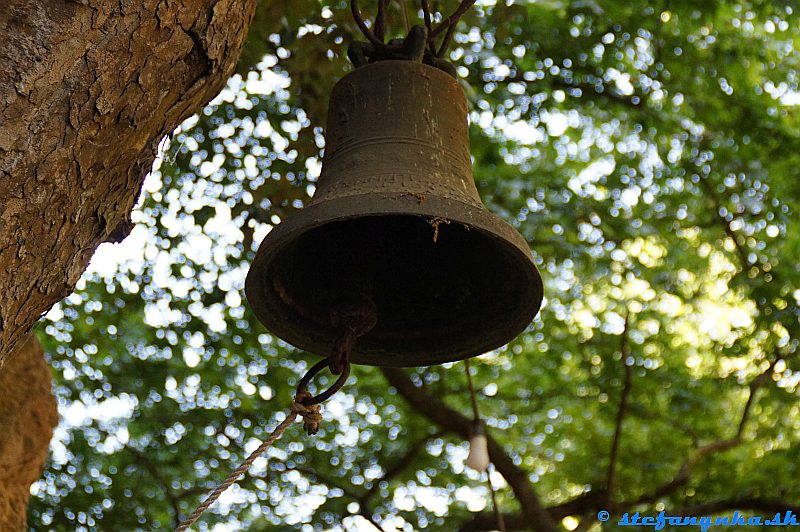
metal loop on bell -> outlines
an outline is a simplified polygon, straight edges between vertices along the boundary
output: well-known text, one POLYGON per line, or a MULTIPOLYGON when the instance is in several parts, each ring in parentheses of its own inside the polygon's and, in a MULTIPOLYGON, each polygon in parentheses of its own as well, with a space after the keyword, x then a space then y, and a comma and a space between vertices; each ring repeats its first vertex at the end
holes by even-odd
MULTIPOLYGON (((342 371, 335 383, 327 390, 313 397, 303 399, 302 403, 307 406, 318 404, 325 401, 342 388, 350 374, 350 363, 345 363, 342 371)), ((298 384, 297 390, 297 394, 307 390, 308 385, 315 375, 330 365, 330 360, 326 358, 315 364, 302 378, 298 384)))

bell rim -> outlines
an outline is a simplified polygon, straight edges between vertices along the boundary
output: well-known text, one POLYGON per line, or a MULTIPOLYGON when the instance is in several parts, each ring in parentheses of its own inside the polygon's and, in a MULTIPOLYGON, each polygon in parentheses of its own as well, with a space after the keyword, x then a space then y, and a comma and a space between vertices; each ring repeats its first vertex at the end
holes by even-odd
POLYGON ((500 243, 512 253, 521 268, 527 268, 527 277, 533 285, 531 289, 530 309, 489 339, 470 351, 443 353, 427 356, 394 354, 385 357, 360 351, 358 341, 351 355, 351 363, 388 367, 409 367, 434 365, 474 357, 506 345, 524 332, 540 310, 543 302, 543 283, 527 242, 512 226, 483 207, 451 198, 435 197, 420 198, 416 196, 397 193, 375 192, 363 194, 337 197, 311 203, 300 211, 288 217, 269 232, 260 245, 245 280, 245 294, 254 314, 270 333, 299 349, 325 358, 332 346, 311 340, 294 329, 285 326, 285 321, 274 319, 277 315, 276 310, 270 307, 265 288, 267 271, 272 259, 287 245, 306 232, 326 224, 365 217, 401 215, 406 216, 419 216, 428 220, 441 219, 460 224, 500 243), (419 363, 419 358, 424 358, 424 363, 419 363))

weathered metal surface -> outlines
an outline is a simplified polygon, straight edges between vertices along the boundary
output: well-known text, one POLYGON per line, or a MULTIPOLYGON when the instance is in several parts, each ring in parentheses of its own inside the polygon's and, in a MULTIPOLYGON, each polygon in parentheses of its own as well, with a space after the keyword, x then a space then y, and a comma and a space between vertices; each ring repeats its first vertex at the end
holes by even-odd
POLYGON ((473 179, 469 153, 465 97, 456 80, 436 68, 408 61, 382 61, 362 67, 342 79, 332 92, 326 136, 327 147, 315 197, 304 210, 274 228, 262 243, 246 280, 246 294, 258 318, 277 336, 298 347, 327 357, 337 336, 329 317, 336 299, 351 291, 367 292, 378 308, 377 326, 357 341, 350 359, 355 363, 384 366, 414 366, 436 364, 474 356, 505 344, 523 331, 538 311, 542 300, 542 284, 526 242, 512 227, 487 211, 481 202, 473 179))
POLYGON ((313 203, 341 197, 370 193, 391 193, 449 198, 483 207, 473 179, 468 139, 466 101, 462 90, 457 82, 436 69, 423 64, 406 61, 383 61, 359 69, 342 79, 333 89, 329 107, 324 162, 324 178, 320 179, 313 203))

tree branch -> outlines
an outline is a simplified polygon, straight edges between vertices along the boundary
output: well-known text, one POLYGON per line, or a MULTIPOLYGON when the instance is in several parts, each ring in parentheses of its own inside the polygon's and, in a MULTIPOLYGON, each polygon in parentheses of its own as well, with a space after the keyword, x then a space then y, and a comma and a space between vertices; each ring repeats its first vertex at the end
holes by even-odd
POLYGON ((629 339, 628 335, 630 319, 630 313, 626 312, 620 347, 621 358, 625 372, 624 383, 616 418, 614 435, 612 441, 608 469, 606 479, 606 490, 608 498, 608 503, 611 510, 613 507, 614 489, 616 464, 618 459, 619 446, 621 438, 623 421, 627 411, 629 397, 632 384, 632 367, 626 362, 630 354, 629 339))
POLYGON ((407 11, 407 8, 405 0, 396 0, 400 14, 401 20, 405 34, 408 34, 410 28, 409 23, 409 19, 407 11))
POLYGON ((428 31, 428 35, 430 35, 432 28, 432 20, 430 8, 428 0, 421 0, 421 5, 423 13, 423 19, 426 27, 428 31))
POLYGON ((143 452, 128 444, 124 444, 124 449, 134 455, 139 463, 143 465, 150 475, 160 487, 164 495, 172 510, 173 516, 173 521, 176 527, 180 525, 181 521, 181 515, 178 497, 174 494, 170 486, 162 476, 157 465, 143 452))
POLYGON ((634 109, 641 109, 645 107, 645 97, 636 94, 630 95, 626 95, 621 93, 607 85, 599 85, 592 83, 583 81, 579 82, 569 82, 559 77, 554 77, 550 83, 552 87, 568 90, 580 90, 582 94, 589 95, 595 94, 624 105, 634 109), (602 92, 597 90, 602 87, 602 92))
MULTIPOLYGON (((382 372, 388 381, 406 401, 410 406, 442 429, 456 434, 465 439, 469 439, 472 420, 449 407, 442 401, 421 388, 415 386, 405 371, 395 368, 381 368, 382 372)), ((489 434, 488 438, 489 454, 492 462, 512 489, 521 506, 528 526, 539 532, 557 532, 561 529, 556 525, 542 505, 525 471, 518 467, 498 443, 489 434)))
POLYGON ((732 240, 741 264, 742 271, 746 272, 751 265, 748 256, 747 252, 739 241, 738 236, 731 224, 725 217, 720 214, 721 203, 716 192, 713 187, 706 178, 700 177, 699 183, 714 205, 715 209, 714 216, 719 219, 727 236, 732 240))
POLYGON ((461 17, 475 4, 476 0, 462 0, 462 1, 456 10, 449 16, 445 19, 435 28, 430 31, 428 37, 431 41, 443 31, 451 26, 456 24, 461 17))
POLYGON ((456 27, 456 23, 454 23, 449 26, 445 35, 436 54, 437 57, 442 58, 445 54, 447 50, 452 39, 452 37, 456 27))
MULTIPOLYGON (((715 501, 669 510, 667 515, 674 516, 708 516, 734 510, 745 510, 761 512, 768 516, 789 511, 800 515, 800 508, 797 504, 784 501, 756 498, 737 498, 733 499, 715 501)), ((486 532, 497 529, 492 515, 482 512, 460 527, 458 532, 486 532)), ((589 523, 595 523, 594 513, 603 503, 595 497, 596 506, 589 500, 583 500, 580 508, 575 506, 565 513, 559 512, 553 514, 554 519, 568 515, 576 515, 585 512, 589 517, 589 523)), ((520 514, 504 514, 504 518, 510 529, 515 530, 521 530, 525 528, 524 516, 520 514)))
POLYGON ((382 43, 385 39, 385 33, 387 24, 388 0, 378 0, 378 7, 375 24, 374 33, 377 39, 379 39, 382 43))
POLYGON ((364 36, 374 45, 379 47, 384 44, 382 40, 379 40, 366 24, 360 12, 358 5, 357 0, 351 0, 351 9, 352 15, 357 25, 364 36))
POLYGON ((653 421, 663 424, 670 428, 677 428, 687 436, 695 447, 699 446, 700 438, 694 428, 676 419, 665 416, 651 410, 642 407, 635 403, 629 405, 628 412, 629 414, 644 420, 653 421))
POLYGON ((598 490, 585 493, 572 500, 547 508, 547 511, 555 521, 559 521, 565 517, 571 515, 580 515, 590 511, 596 511, 605 507, 609 497, 606 490, 598 490))
MULTIPOLYGON (((488 513, 479 513, 472 519, 461 525, 457 532, 485 532, 497 530, 497 520, 494 514, 488 513)), ((501 514, 507 530, 526 530, 528 527, 526 519, 524 515, 518 513, 516 514, 501 514)))
POLYGON ((408 467, 414 460, 420 451, 424 449, 428 441, 442 434, 437 432, 419 440, 408 448, 406 451, 391 468, 387 469, 382 477, 373 481, 371 486, 361 498, 368 501, 378 490, 381 482, 388 481, 395 477, 408 467))
MULTIPOLYGON (((428 0, 421 0, 421 5, 423 13, 423 18, 427 31, 427 35, 430 36, 432 29, 432 19, 430 7, 428 0)), ((436 50, 433 44, 433 41, 428 38, 427 42, 427 46, 431 54, 435 54, 436 50)))
POLYGON ((340 489, 346 495, 358 503, 359 509, 356 515, 359 515, 365 519, 377 529, 385 532, 379 523, 373 518, 371 508, 364 496, 354 491, 348 487, 340 484, 329 477, 326 477, 320 474, 314 469, 301 467, 286 468, 291 469, 307 475, 317 482, 321 482, 330 487, 340 489))
POLYGON ((409 447, 393 466, 387 469, 382 477, 373 481, 372 486, 363 493, 357 493, 350 488, 339 484, 332 479, 324 476, 309 468, 297 467, 291 468, 331 487, 341 489, 345 495, 355 500, 359 505, 360 509, 358 513, 378 529, 383 530, 381 526, 376 522, 372 516, 370 501, 378 491, 381 482, 390 480, 399 474, 412 463, 419 453, 431 439, 439 436, 442 432, 436 432, 421 439, 409 447))
MULTIPOLYGON (((645 101, 647 95, 639 94, 635 94, 629 95, 623 94, 616 90, 613 85, 602 83, 602 79, 598 79, 598 83, 593 83, 590 81, 578 81, 574 80, 568 81, 559 76, 551 76, 537 83, 543 84, 549 83, 550 87, 554 89, 558 88, 566 90, 580 90, 583 96, 601 98, 604 100, 619 104, 631 109, 639 110, 643 110, 647 108, 645 101)), ((501 80, 496 81, 500 83, 521 82, 528 82, 532 81, 524 78, 524 73, 517 71, 516 73, 501 80)))
POLYGON ((670 515, 694 515, 698 516, 711 515, 733 510, 746 510, 762 512, 766 514, 782 513, 788 511, 790 511, 796 514, 800 514, 800 505, 789 503, 785 501, 778 501, 769 499, 753 498, 737 498, 703 503, 692 506, 670 510, 670 515))
MULTIPOLYGON (((597 510, 604 508, 607 503, 607 498, 605 490, 598 490, 581 495, 572 500, 546 509, 552 520, 557 522, 569 515, 596 514, 597 510)), ((462 525, 458 531, 463 532, 472 532, 493 530, 497 528, 496 520, 493 514, 483 511, 462 525)), ((508 530, 521 530, 526 529, 528 521, 524 515, 520 513, 503 515, 508 530)))
POLYGON ((782 357, 777 357, 770 364, 768 368, 751 381, 748 387, 748 398, 743 408, 736 433, 732 438, 720 440, 698 447, 691 456, 684 461, 675 477, 657 488, 652 493, 644 495, 630 503, 622 503, 618 506, 627 507, 654 502, 662 497, 671 493, 689 481, 693 469, 706 456, 736 447, 742 443, 743 430, 747 421, 758 390, 773 372, 775 366, 782 357))

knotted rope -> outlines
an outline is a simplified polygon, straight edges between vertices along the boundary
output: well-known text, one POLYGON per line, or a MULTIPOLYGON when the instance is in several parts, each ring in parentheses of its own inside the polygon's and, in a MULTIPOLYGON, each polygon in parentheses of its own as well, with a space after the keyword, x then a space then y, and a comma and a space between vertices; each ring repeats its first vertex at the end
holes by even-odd
POLYGON ((247 471, 255 460, 280 437, 299 415, 303 418, 304 428, 309 435, 317 434, 322 417, 319 404, 306 405, 302 401, 311 399, 312 395, 308 391, 302 390, 296 394, 294 402, 288 415, 257 448, 247 458, 242 464, 238 467, 220 484, 214 490, 192 513, 191 515, 180 523, 174 532, 182 532, 188 529, 237 479, 247 471))
POLYGON ((184 532, 239 478, 266 449, 270 447, 299 416, 303 417, 304 429, 309 436, 317 433, 322 419, 319 403, 326 400, 340 389, 349 377, 350 369, 349 357, 356 339, 371 330, 377 321, 376 308, 370 298, 357 292, 355 295, 342 298, 334 307, 331 318, 332 324, 339 332, 331 357, 317 362, 300 380, 292 406, 288 415, 244 462, 238 467, 193 511, 191 515, 179 524, 174 532, 184 532), (329 368, 332 374, 340 376, 332 387, 316 396, 307 391, 307 387, 312 378, 324 368, 329 368))

